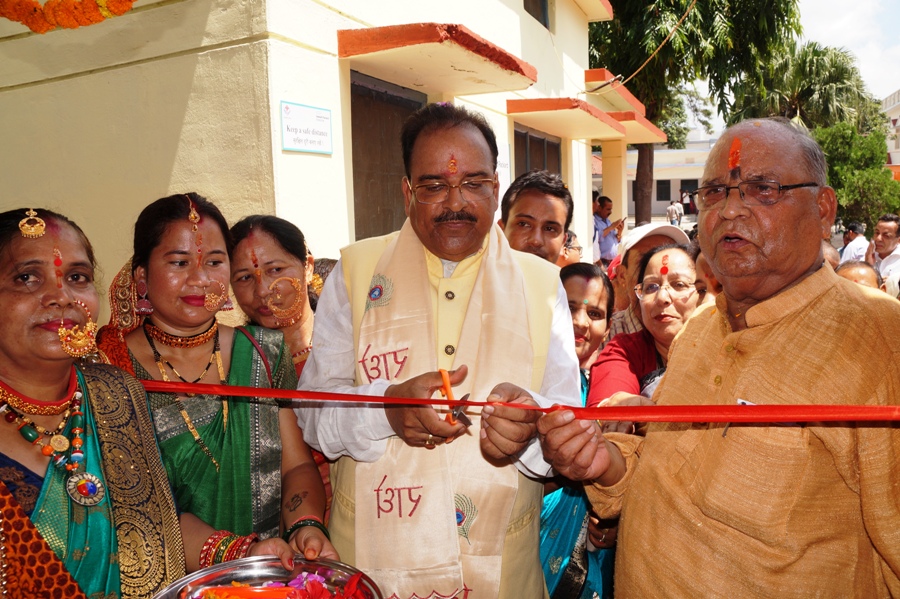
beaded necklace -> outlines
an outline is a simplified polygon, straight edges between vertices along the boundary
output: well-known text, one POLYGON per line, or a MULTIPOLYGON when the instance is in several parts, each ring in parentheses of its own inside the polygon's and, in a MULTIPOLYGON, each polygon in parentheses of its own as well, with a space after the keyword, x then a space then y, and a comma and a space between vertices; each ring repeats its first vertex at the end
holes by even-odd
MULTIPOLYGON (((55 429, 48 429, 34 422, 24 414, 19 412, 4 398, 0 398, 0 413, 4 413, 4 419, 8 422, 16 425, 21 436, 30 443, 38 447, 43 455, 48 457, 55 466, 75 473, 84 458, 82 433, 84 424, 83 413, 80 408, 83 395, 77 388, 68 399, 62 419, 55 429), (72 424, 67 435, 62 434, 68 424, 72 424)), ((27 400, 27 405, 32 405, 35 401, 17 394, 21 398, 27 400)))
MULTIPOLYGON (((210 329, 214 343, 213 349, 210 359, 202 373, 194 381, 188 381, 184 379, 171 363, 162 357, 155 345, 153 337, 145 324, 144 331, 163 382, 170 382, 165 368, 166 366, 183 382, 197 383, 206 376, 214 361, 217 365, 220 384, 225 384, 224 368, 222 364, 218 329, 215 323, 210 329)), ((195 442, 201 450, 211 461, 215 466, 218 473, 220 465, 200 435, 189 415, 181 399, 175 394, 175 401, 184 422, 195 442)), ((228 409, 228 403, 223 401, 223 427, 227 429, 228 409)), ((187 394, 190 398, 194 394, 187 394)))

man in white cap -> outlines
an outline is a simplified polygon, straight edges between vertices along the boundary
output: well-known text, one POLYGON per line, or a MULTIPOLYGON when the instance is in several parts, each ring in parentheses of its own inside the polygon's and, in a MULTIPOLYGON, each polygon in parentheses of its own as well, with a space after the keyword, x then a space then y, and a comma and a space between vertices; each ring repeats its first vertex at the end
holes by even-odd
POLYGON ((629 307, 614 314, 611 320, 610 329, 610 339, 620 333, 633 333, 642 330, 643 326, 640 319, 640 309, 636 295, 631 291, 636 283, 637 269, 642 257, 653 248, 672 243, 688 244, 690 240, 685 232, 676 226, 660 223, 650 223, 637 227, 629 232, 619 245, 618 252, 622 257, 622 261, 616 276, 623 276, 626 283, 625 287, 628 291, 629 307))

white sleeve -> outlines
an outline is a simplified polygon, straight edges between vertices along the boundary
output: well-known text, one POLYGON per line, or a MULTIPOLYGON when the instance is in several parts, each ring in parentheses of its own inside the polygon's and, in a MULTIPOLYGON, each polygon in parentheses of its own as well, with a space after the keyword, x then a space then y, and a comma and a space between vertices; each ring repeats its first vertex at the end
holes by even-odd
MULTIPOLYGON (((575 352, 574 332, 567 297, 563 286, 560 281, 557 299, 553 313, 547 362, 539 395, 531 392, 535 400, 541 407, 547 407, 557 404, 580 407, 581 399, 579 365, 575 352)), ((544 460, 538 437, 535 437, 521 453, 516 461, 517 468, 524 474, 531 477, 545 477, 552 474, 551 465, 544 460)))
MULTIPOLYGON (((338 261, 325 283, 317 306, 313 337, 313 350, 303 370, 298 386, 302 390, 382 396, 391 383, 386 380, 377 380, 370 384, 354 386, 356 365, 350 302, 344 280, 341 261, 338 261)), ((331 460, 345 454, 360 462, 374 462, 385 452, 387 438, 394 435, 381 404, 359 403, 309 402, 308 406, 295 409, 298 424, 303 431, 304 439, 309 445, 321 451, 331 460)))

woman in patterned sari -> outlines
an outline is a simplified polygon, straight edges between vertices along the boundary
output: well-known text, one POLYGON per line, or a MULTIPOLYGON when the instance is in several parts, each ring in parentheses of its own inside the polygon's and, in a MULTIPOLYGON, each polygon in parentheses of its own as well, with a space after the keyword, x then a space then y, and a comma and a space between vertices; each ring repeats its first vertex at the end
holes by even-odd
POLYGON ((61 215, 48 211, 19 209, 0 214, 0 368, 0 410, 4 417, 0 439, 0 595, 21 598, 147 598, 184 575, 184 552, 174 503, 156 445, 143 389, 134 378, 108 365, 86 364, 76 361, 96 351, 93 337, 97 326, 90 318, 98 309, 99 298, 94 283, 95 262, 92 247, 79 227, 61 215))
MULTIPOLYGON (((184 538, 188 570, 250 554, 275 553, 290 567, 294 550, 308 557, 337 557, 323 526, 324 493, 318 471, 290 409, 281 409, 275 401, 259 397, 249 401, 211 395, 149 393, 150 407, 163 460, 183 519, 195 521, 196 533, 184 538), (292 545, 280 540, 281 532, 297 533, 285 535, 292 545)), ((229 306, 228 286, 232 245, 227 223, 217 208, 202 196, 192 193, 164 197, 145 208, 135 224, 134 255, 111 287, 112 322, 101 331, 100 347, 112 363, 135 374, 140 379, 294 389, 297 378, 281 333, 258 327, 232 328, 217 324, 216 312, 229 306)))

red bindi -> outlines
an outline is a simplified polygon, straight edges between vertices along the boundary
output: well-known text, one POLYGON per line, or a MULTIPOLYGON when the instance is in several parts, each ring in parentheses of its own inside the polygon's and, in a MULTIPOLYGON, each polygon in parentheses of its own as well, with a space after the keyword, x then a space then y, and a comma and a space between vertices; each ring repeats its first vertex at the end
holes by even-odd
POLYGON ((735 137, 732 142, 729 152, 728 165, 728 170, 730 171, 740 167, 740 157, 742 143, 740 138, 735 137))
POLYGON ((458 171, 458 165, 457 161, 452 154, 451 157, 447 165, 447 169, 450 174, 456 174, 458 171))
POLYGON ((660 272, 662 275, 666 275, 669 271, 667 264, 669 259, 669 255, 663 255, 662 258, 662 267, 660 268, 660 272))

